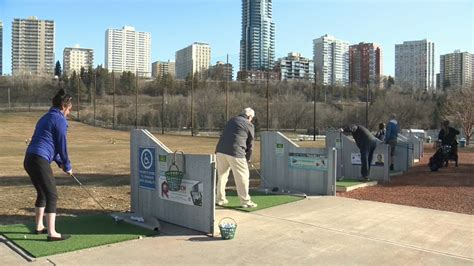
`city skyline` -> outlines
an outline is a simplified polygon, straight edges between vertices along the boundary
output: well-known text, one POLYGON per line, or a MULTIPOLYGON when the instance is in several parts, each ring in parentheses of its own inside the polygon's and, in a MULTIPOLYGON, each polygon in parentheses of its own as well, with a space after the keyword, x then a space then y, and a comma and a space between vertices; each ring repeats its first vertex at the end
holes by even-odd
MULTIPOLYGON (((173 60, 175 52, 190 43, 197 42, 207 42, 213 49, 211 64, 221 61, 225 62, 227 52, 235 70, 239 68, 239 56, 241 33, 241 15, 242 1, 216 0, 141 1, 129 2, 120 0, 108 1, 64 1, 0 0, 0 19, 4 24, 3 39, 3 72, 11 75, 11 26, 14 18, 26 18, 30 16, 56 21, 55 61, 62 61, 62 52, 65 47, 71 47, 79 43, 81 47, 94 49, 95 57, 94 65, 104 64, 104 32, 109 28, 120 28, 126 25, 134 26, 138 31, 152 32, 151 62, 173 60)), ((341 0, 337 2, 300 0, 292 1, 273 1, 273 20, 276 25, 276 59, 284 57, 291 52, 298 52, 305 57, 312 58, 312 40, 328 33, 355 45, 360 42, 376 42, 384 49, 384 75, 394 76, 395 44, 412 40, 429 39, 436 43, 435 72, 439 74, 439 56, 458 50, 472 52, 473 41, 472 34, 472 3, 468 1, 418 1, 414 3, 407 1, 355 1, 341 0)))

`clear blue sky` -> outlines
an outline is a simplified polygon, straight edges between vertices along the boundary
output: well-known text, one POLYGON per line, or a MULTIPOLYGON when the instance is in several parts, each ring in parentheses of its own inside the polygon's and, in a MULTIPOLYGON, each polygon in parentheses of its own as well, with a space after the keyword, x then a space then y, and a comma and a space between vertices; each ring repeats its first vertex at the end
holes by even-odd
MULTIPOLYGON (((174 60, 175 51, 185 47, 196 41, 209 43, 212 50, 212 64, 219 60, 225 61, 227 52, 235 69, 239 69, 239 43, 241 35, 241 0, 37 0, 0 0, 0 20, 4 22, 3 43, 3 73, 11 73, 11 25, 14 18, 26 18, 33 15, 41 19, 51 19, 55 21, 55 60, 62 62, 63 49, 78 44, 82 47, 95 49, 95 65, 104 64, 105 31, 109 28, 121 28, 125 25, 134 26, 137 31, 152 32, 152 62, 159 60, 174 60)), ((276 25, 276 54, 278 59, 293 51, 299 52, 306 57, 312 58, 312 40, 327 33, 352 44, 363 41, 380 43, 384 51, 384 75, 394 75, 394 46, 404 41, 429 39, 435 42, 436 62, 436 69, 439 69, 439 55, 452 52, 457 49, 474 53, 473 44, 474 5, 472 0, 447 0, 441 1, 409 0, 273 0, 273 18, 276 25)))

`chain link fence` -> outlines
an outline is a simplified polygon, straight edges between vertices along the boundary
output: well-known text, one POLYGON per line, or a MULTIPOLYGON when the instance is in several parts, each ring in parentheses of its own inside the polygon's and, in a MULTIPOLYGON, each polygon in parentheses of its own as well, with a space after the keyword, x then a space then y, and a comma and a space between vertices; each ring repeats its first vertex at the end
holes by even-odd
POLYGON ((0 79, 0 110, 5 111, 23 111, 46 110, 51 106, 51 99, 61 86, 73 96, 73 105, 72 118, 91 125, 114 129, 127 130, 131 128, 146 128, 152 131, 170 134, 180 134, 218 136, 224 127, 228 119, 239 114, 244 107, 252 107, 256 113, 255 125, 257 132, 264 130, 276 130, 310 135, 319 134, 330 128, 337 128, 350 123, 368 125, 369 129, 376 130, 378 123, 386 121, 391 112, 401 114, 400 120, 407 124, 425 126, 429 124, 434 105, 424 99, 423 106, 417 103, 421 100, 399 94, 391 94, 379 89, 342 88, 330 86, 318 86, 309 82, 287 82, 265 81, 258 83, 215 81, 201 80, 197 78, 180 81, 170 79, 154 80, 135 79, 134 76, 116 75, 98 72, 101 74, 91 77, 84 82, 76 76, 65 81, 49 80, 36 80, 25 78, 0 79), (412 106, 418 107, 415 115, 412 106))

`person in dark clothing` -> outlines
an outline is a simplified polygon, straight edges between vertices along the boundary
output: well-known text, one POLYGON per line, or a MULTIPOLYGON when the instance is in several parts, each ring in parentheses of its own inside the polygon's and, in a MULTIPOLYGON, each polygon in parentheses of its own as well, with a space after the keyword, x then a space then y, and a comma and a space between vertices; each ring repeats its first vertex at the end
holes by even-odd
POLYGON ((385 137, 385 125, 384 123, 380 123, 378 127, 378 131, 376 132, 375 137, 381 141, 384 141, 385 137))
POLYGON ((445 168, 446 166, 447 168, 449 159, 451 159, 455 161, 455 165, 457 168, 458 164, 458 158, 457 149, 458 143, 456 138, 456 134, 457 135, 461 133, 455 128, 449 126, 450 121, 446 120, 441 124, 441 129, 438 136, 438 140, 441 144, 443 146, 447 145, 451 146, 451 151, 448 157, 445 162, 445 168))
POLYGON ((396 119, 396 115, 391 113, 390 118, 390 119, 386 126, 386 132, 384 142, 389 145, 390 149, 390 165, 389 167, 390 171, 394 171, 394 165, 395 149, 397 145, 397 142, 399 130, 400 127, 397 120, 396 119))
POLYGON ((66 137, 68 124, 66 118, 70 112, 72 107, 72 97, 61 88, 52 100, 52 106, 47 113, 40 118, 36 125, 34 133, 26 151, 24 162, 24 167, 30 178, 37 192, 37 196, 35 204, 35 221, 36 223, 35 234, 48 234, 47 241, 61 241, 69 238, 71 236, 58 233, 55 228, 57 196, 56 184, 50 164, 54 161, 67 174, 72 175, 72 169, 67 150, 67 141, 66 137), (43 219, 46 215, 47 228, 44 226, 43 219))
POLYGON ((377 140, 373 134, 366 128, 360 125, 353 125, 345 128, 341 130, 346 133, 351 133, 355 141, 358 148, 359 148, 361 157, 361 173, 362 177, 359 179, 362 181, 368 181, 369 179, 368 177, 370 173, 371 163, 373 158, 373 154, 375 149, 377 145, 377 140))
POLYGON ((216 205, 224 205, 228 203, 226 197, 225 190, 230 170, 232 170, 241 206, 245 208, 253 208, 258 206, 251 199, 249 192, 249 177, 250 175, 247 162, 250 161, 254 137, 254 126, 251 122, 255 115, 254 109, 246 108, 240 115, 229 120, 220 138, 216 148, 216 159, 218 179, 216 205))

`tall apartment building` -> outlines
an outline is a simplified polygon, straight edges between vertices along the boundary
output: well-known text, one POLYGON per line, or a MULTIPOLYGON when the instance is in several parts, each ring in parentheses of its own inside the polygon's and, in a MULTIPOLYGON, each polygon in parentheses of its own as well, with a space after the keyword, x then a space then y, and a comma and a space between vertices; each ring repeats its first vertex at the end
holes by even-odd
POLYGON ((446 88, 452 86, 469 87, 473 84, 474 74, 474 55, 467 52, 460 52, 460 50, 456 50, 452 53, 443 55, 440 56, 440 81, 439 88, 446 88))
POLYGON ((211 60, 211 50, 210 45, 206 43, 195 42, 192 44, 176 52, 175 56, 176 68, 176 79, 185 79, 188 75, 192 74, 196 74, 203 75, 205 70, 209 69, 210 64, 211 60))
POLYGON ((333 36, 327 34, 319 38, 313 40, 313 56, 316 78, 317 83, 325 85, 338 85, 345 86, 349 84, 349 43, 345 41, 337 39, 333 36))
POLYGON ((84 48, 80 48, 78 44, 74 47, 68 47, 64 48, 63 55, 63 71, 64 75, 71 75, 75 71, 79 74, 82 67, 86 70, 90 68, 88 67, 93 67, 94 63, 94 53, 93 49, 84 48))
POLYGON ((26 19, 21 19, 15 18, 12 24, 12 75, 54 75, 54 65, 55 23, 51 20, 40 20, 36 17, 30 17, 26 19))
POLYGON ((165 61, 157 61, 152 64, 152 77, 156 78, 157 77, 164 78, 162 77, 166 74, 172 75, 170 76, 175 77, 175 62, 165 61))
POLYGON ((373 85, 377 86, 381 85, 381 78, 383 74, 383 55, 382 48, 378 44, 372 43, 365 43, 361 42, 361 43, 354 45, 349 46, 349 72, 349 83, 358 85, 360 87, 365 87, 369 85, 373 85))
POLYGON ((120 73, 127 71, 134 73, 138 72, 138 76, 145 77, 151 77, 151 33, 147 32, 141 32, 135 31, 134 27, 129 26, 125 26, 121 29, 107 29, 105 35, 105 66, 110 72, 112 71, 120 73))
POLYGON ((300 53, 289 53, 287 57, 280 58, 277 63, 277 67, 279 70, 281 76, 280 80, 299 80, 314 81, 314 65, 313 61, 307 58, 302 57, 300 53))
POLYGON ((272 0, 242 0, 242 28, 240 46, 240 71, 261 70, 273 69, 275 56, 275 25, 272 19, 272 0))
POLYGON ((395 83, 400 86, 414 89, 435 90, 435 69, 434 71, 435 63, 434 57, 435 51, 435 43, 429 40, 425 39, 424 40, 412 41, 406 41, 401 44, 395 44, 395 83))
POLYGON ((3 44, 3 23, 4 22, 0 21, 0 76, 3 75, 3 44))

